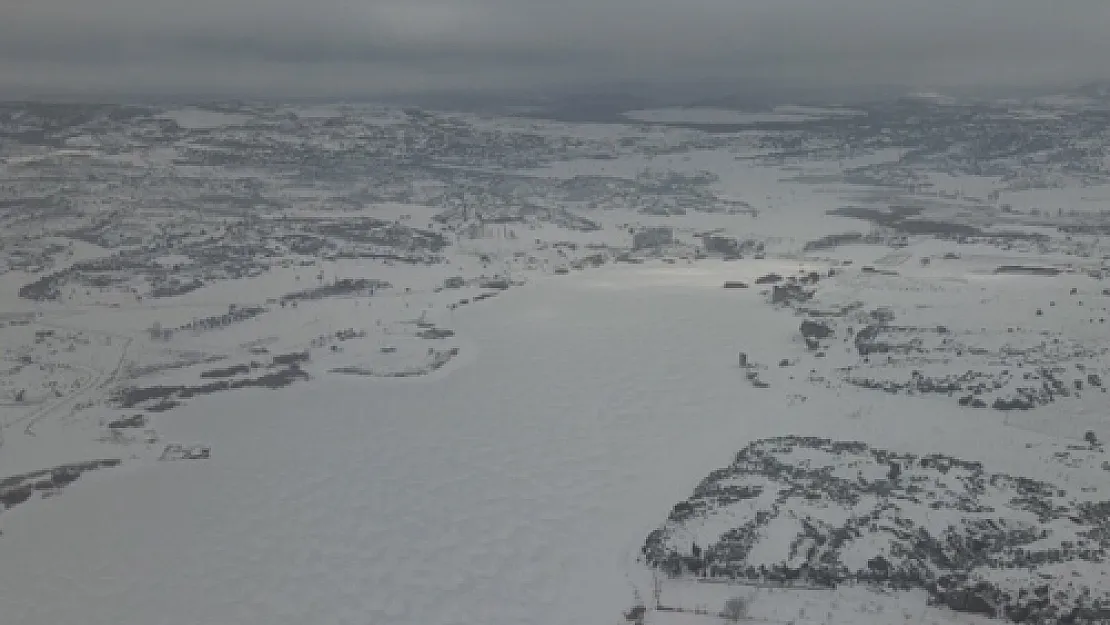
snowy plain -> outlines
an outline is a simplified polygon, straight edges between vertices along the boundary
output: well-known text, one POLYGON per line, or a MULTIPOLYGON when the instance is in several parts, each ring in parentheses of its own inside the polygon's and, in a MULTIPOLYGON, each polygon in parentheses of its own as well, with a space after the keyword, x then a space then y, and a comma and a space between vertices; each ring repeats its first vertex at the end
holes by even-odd
POLYGON ((310 386, 203 398, 181 409, 162 429, 170 438, 217 441, 212 461, 93 474, 64 495, 7 512, 5 529, 19 541, 0 541, 0 560, 21 565, 0 568, 5 618, 18 623, 87 623, 91 625, 261 623, 417 623, 472 624, 614 622, 646 580, 630 578, 640 541, 653 527, 660 510, 686 495, 695 478, 724 463, 744 442, 785 431, 874 440, 901 448, 928 449, 938 435, 974 453, 987 424, 970 420, 929 421, 912 412, 857 408, 833 395, 787 412, 780 396, 742 384, 733 365, 738 345, 758 359, 772 360, 795 332, 796 321, 767 308, 756 291, 738 294, 719 288, 724 279, 751 279, 779 264, 719 264, 689 268, 657 265, 543 279, 504 296, 496 307, 456 313, 455 326, 479 346, 475 361, 416 381, 327 380, 310 386), (52 588, 48 602, 35 589, 52 588))
MULTIPOLYGON (((136 210, 102 217, 110 201, 94 194, 88 231, 48 230, 17 216, 5 238, 14 267, 0 278, 4 375, 0 379, 0 479, 100 457, 125 461, 59 486, 52 481, 0 512, 0 624, 526 624, 619 623, 632 605, 650 605, 658 573, 638 561, 645 538, 708 476, 753 441, 786 435, 825 437, 923 456, 941 451, 1001 472, 1065 485, 1072 502, 1106 500, 1104 450, 1083 437, 1110 438, 1104 391, 1107 251, 1099 236, 1062 236, 1045 217, 1066 206, 1069 225, 1099 223, 1106 185, 1026 189, 1024 181, 913 164, 902 146, 857 147, 817 136, 812 154, 780 148, 775 132, 710 135, 685 129, 429 115, 343 106, 231 112, 200 107, 164 112, 153 119, 179 128, 171 146, 97 155, 94 133, 72 136, 105 171, 125 160, 165 187, 143 177, 136 210), (907 235, 885 210, 904 205, 966 229, 1014 228, 1010 238, 907 235), (1064 388, 1019 411, 990 410, 988 402, 1023 392, 1020 366, 1060 375, 1064 388), (203 385, 251 382, 304 350, 291 387, 208 392, 203 385), (921 392, 921 380, 966 372, 988 381, 974 393, 984 409, 959 404, 973 391, 921 392), (851 337, 875 321, 912 348, 866 357, 851 337), (804 302, 774 303, 774 285, 818 278, 804 302), (172 402, 121 404, 118 392, 132 385, 167 393, 172 402), (180 274, 204 277, 203 287, 158 297, 150 289, 157 279, 181 289, 180 274), (92 260, 139 259, 123 270, 65 273, 92 260), (25 298, 26 285, 63 275, 55 298, 25 298), (810 346, 798 329, 804 318, 825 323, 831 337, 810 346), (281 150, 330 158, 298 176, 281 150), (668 229, 670 242, 639 247, 635 235, 653 227, 668 229), (258 252, 227 275, 223 247, 258 252), (192 462, 162 462, 170 449, 204 449, 192 462), (437 166, 421 169, 421 151, 441 143, 462 152, 425 156, 437 166), (1050 276, 998 273, 1003 266, 1058 272, 1050 276), (880 211, 868 221, 841 211, 846 205, 880 211), (393 150, 368 167, 360 158, 384 145, 393 150), (328 179, 337 164, 356 172, 354 179, 328 179), (111 426, 140 411, 142 427, 111 426), (714 235, 739 251, 709 250, 714 235), (205 205, 188 215, 160 205, 205 205)), ((649 609, 646 624, 712 623, 727 598, 746 596, 754 623, 984 623, 987 619, 931 605, 924 592, 849 584, 830 591, 680 577, 664 580, 658 604, 687 611, 649 609)), ((857 112, 791 107, 761 118, 745 112, 672 110, 634 116, 645 122, 742 123, 827 120, 854 125, 857 112)), ((0 161, 3 175, 32 185, 51 162, 74 168, 72 150, 29 149, 0 161)), ((779 525, 752 560, 780 560, 801 521, 779 525)), ((1088 566, 1075 579, 1105 590, 1105 573, 1088 566)))

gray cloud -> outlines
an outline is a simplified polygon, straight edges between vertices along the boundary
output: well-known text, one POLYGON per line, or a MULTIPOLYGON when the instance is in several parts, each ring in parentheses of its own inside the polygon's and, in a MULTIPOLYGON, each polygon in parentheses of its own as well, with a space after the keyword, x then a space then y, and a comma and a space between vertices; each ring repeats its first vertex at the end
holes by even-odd
POLYGON ((10 92, 269 95, 369 95, 446 89, 535 87, 633 81, 662 84, 712 79, 741 83, 746 80, 804 86, 898 84, 936 87, 978 85, 1020 86, 1110 79, 1110 4, 1104 0, 614 0, 140 0, 3 0, 0 4, 0 88, 10 92))

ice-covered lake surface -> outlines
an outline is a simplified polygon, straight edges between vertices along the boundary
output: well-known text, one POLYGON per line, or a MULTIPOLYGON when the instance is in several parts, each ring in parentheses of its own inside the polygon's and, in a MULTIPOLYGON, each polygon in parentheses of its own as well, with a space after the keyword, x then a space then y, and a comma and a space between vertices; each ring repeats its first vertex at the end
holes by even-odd
MULTIPOLYGON (((737 348, 743 346, 754 359, 769 360, 794 333, 797 321, 763 305, 759 294, 720 289, 721 279, 737 275, 736 265, 717 263, 692 267, 655 265, 544 279, 506 295, 497 308, 456 313, 456 327, 474 341, 476 356, 454 368, 417 380, 328 379, 279 391, 246 391, 197 400, 176 412, 164 428, 170 438, 217 441, 213 459, 204 463, 171 463, 88 476, 64 494, 9 511, 4 528, 19 539, 0 541, 0 560, 20 562, 20 567, 0 567, 0 586, 6 622, 104 625, 262 623, 572 624, 609 621, 632 603, 633 588, 647 590, 633 563, 643 538, 666 510, 711 469, 728 463, 735 450, 757 437, 789 431, 850 437, 874 430, 875 421, 841 407, 832 396, 819 410, 785 409, 762 390, 744 384, 735 366, 737 348)), ((911 446, 918 431, 888 414, 882 439, 911 446)))
POLYGON ((627 566, 662 511, 686 493, 699 476, 726 461, 737 447, 785 418, 761 406, 757 391, 741 383, 733 364, 737 344, 790 335, 795 322, 761 305, 755 295, 721 291, 719 270, 657 266, 547 279, 507 295, 497 308, 456 314, 456 325, 477 347, 473 361, 422 380, 333 379, 279 391, 240 392, 199 400, 180 410, 164 427, 171 438, 218 441, 213 459, 203 464, 167 463, 130 472, 88 476, 65 494, 12 510, 4 528, 19 539, 0 541, 0 560, 21 562, 19 567, 0 567, 0 586, 6 622, 103 624, 302 623, 490 624, 609 622, 633 601, 627 566))

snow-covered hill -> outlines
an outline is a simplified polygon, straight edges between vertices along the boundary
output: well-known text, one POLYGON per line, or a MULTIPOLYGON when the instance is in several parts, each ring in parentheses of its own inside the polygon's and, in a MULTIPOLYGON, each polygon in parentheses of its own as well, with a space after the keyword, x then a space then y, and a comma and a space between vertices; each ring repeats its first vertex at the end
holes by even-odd
POLYGON ((1098 486, 1105 482, 1110 462, 1095 438, 1090 444, 1061 447, 1053 455, 1059 460, 1063 481, 1056 483, 991 471, 978 461, 967 461, 937 453, 921 456, 873 448, 861 442, 805 437, 780 437, 753 442, 738 453, 732 465, 713 472, 698 485, 692 497, 674 506, 664 527, 650 535, 644 547, 646 560, 675 577, 687 574, 789 584, 812 584, 833 588, 846 583, 874 583, 902 589, 925 588, 936 602, 955 610, 1009 618, 1019 622, 1070 619, 1087 622, 1107 618, 1101 607, 1110 595, 1110 588, 1099 573, 1105 568, 1108 516, 1098 486))

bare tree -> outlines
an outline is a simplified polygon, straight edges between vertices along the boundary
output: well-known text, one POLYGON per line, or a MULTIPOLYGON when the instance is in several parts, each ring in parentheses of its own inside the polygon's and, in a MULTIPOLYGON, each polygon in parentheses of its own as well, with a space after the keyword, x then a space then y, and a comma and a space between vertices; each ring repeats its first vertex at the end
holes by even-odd
POLYGON ((1084 439, 1090 446, 1094 447, 1098 445, 1099 443, 1097 436, 1094 431, 1089 430, 1084 434, 1084 439))
POLYGON ((749 605, 746 598, 740 596, 736 596, 727 600, 721 613, 722 617, 731 622, 738 622, 747 617, 749 605))

